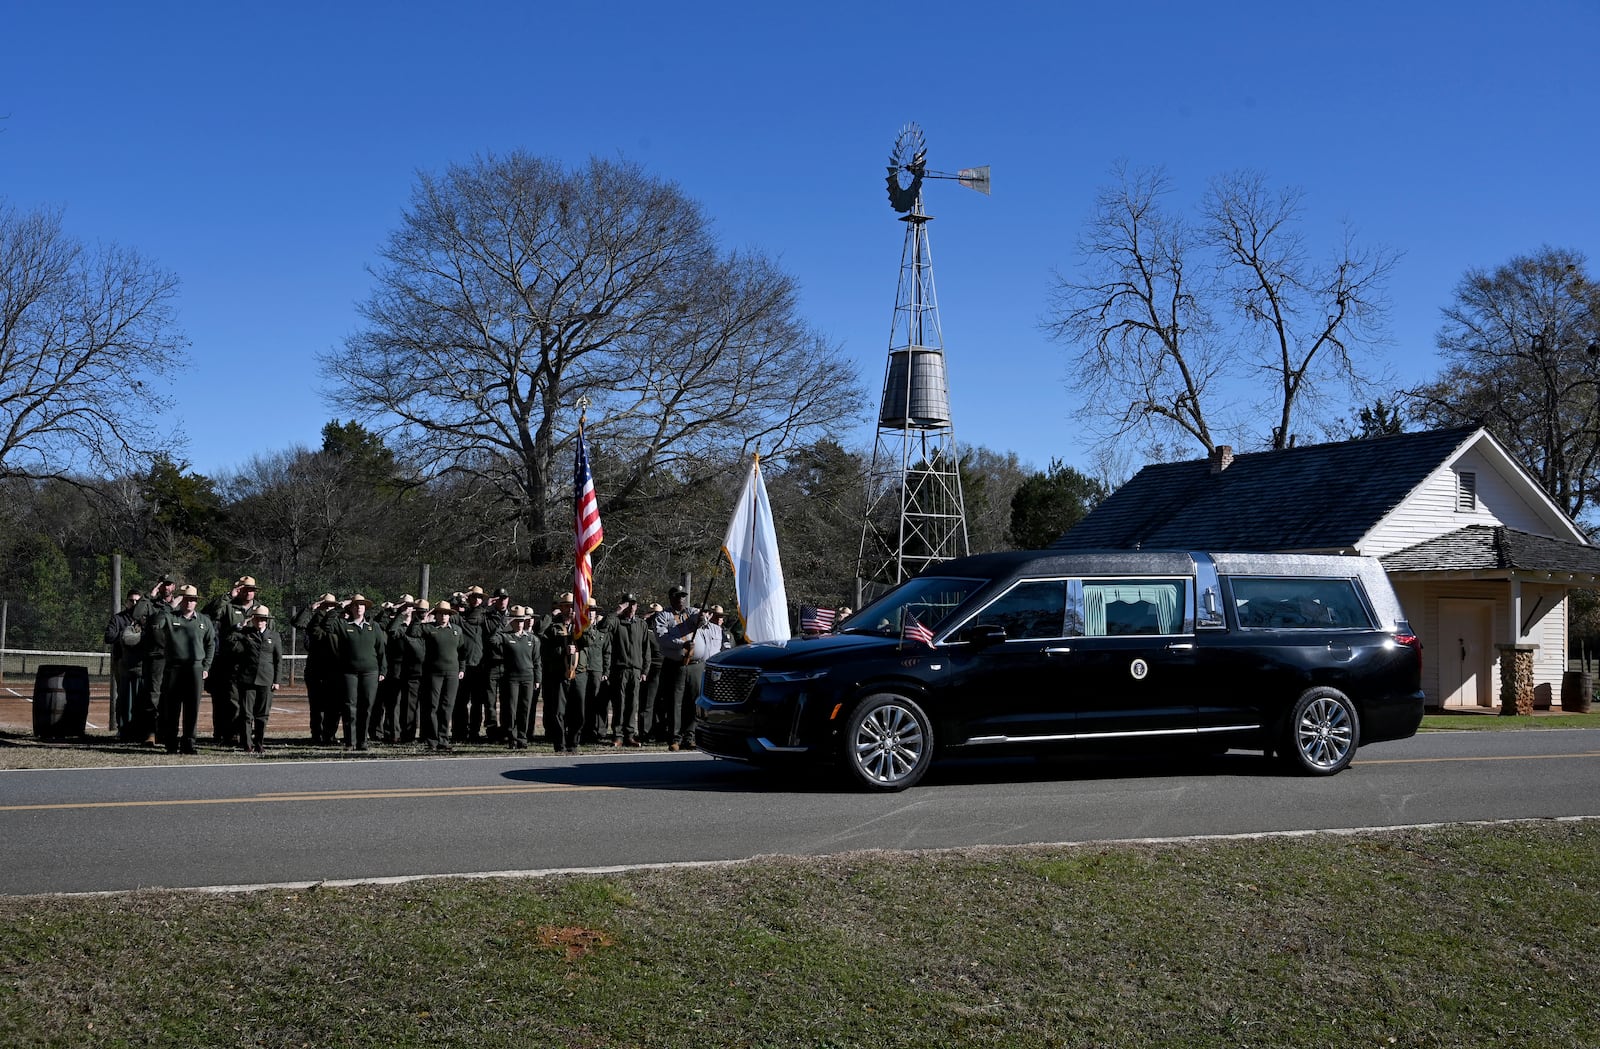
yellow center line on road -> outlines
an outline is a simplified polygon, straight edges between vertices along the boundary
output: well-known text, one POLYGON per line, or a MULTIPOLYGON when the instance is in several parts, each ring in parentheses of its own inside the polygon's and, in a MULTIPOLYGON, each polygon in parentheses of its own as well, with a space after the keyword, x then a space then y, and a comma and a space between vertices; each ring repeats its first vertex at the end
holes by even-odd
POLYGON ((153 800, 51 803, 15 805, 0 805, 0 812, 12 812, 75 809, 96 809, 260 803, 273 802, 373 800, 571 792, 613 791, 625 788, 606 785, 491 785, 475 787, 373 789, 344 791, 266 793, 240 797, 159 799, 153 800))
POLYGON ((1600 757, 1600 751, 1563 754, 1439 757, 1429 758, 1363 759, 1358 758, 1354 764, 1367 765, 1382 765, 1475 762, 1556 760, 1590 758, 1600 757))

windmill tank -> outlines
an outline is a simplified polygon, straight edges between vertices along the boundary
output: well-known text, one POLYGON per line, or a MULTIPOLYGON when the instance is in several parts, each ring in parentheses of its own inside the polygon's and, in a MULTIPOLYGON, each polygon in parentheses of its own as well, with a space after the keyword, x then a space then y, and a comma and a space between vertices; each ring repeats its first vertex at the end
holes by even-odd
POLYGON ((913 346, 890 351, 880 413, 880 426, 908 429, 931 429, 949 426, 951 419, 948 388, 943 351, 936 348, 913 346))

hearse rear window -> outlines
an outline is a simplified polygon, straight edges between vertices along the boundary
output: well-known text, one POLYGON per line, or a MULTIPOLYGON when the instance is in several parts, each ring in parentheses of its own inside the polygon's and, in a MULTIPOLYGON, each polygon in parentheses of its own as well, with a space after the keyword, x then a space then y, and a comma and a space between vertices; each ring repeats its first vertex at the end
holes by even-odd
POLYGON ((1185 582, 1181 580, 1149 579, 1085 580, 1083 584, 1083 634, 1089 637, 1170 634, 1181 633, 1185 622, 1185 582))
POLYGON ((1248 628, 1312 629, 1372 627, 1371 618, 1352 580, 1345 579, 1232 577, 1231 584, 1233 599, 1240 626, 1248 628))

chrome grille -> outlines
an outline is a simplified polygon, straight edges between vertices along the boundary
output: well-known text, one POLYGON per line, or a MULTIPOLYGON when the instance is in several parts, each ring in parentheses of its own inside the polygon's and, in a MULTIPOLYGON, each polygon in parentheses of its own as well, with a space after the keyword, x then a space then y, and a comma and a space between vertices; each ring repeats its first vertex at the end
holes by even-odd
POLYGON ((707 668, 705 675, 704 692, 711 702, 721 704, 735 704, 745 702, 753 692, 760 672, 754 669, 712 666, 707 668))

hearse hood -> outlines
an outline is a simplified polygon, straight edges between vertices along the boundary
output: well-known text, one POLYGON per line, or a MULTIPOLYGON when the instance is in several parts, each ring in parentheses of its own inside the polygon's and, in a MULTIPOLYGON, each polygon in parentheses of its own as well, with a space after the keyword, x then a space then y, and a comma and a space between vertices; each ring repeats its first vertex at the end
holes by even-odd
POLYGON ((913 642, 903 642, 897 637, 851 634, 754 643, 723 651, 712 657, 709 662, 719 666, 752 668, 763 670, 791 670, 816 665, 829 665, 864 654, 894 650, 900 646, 926 648, 913 642))

